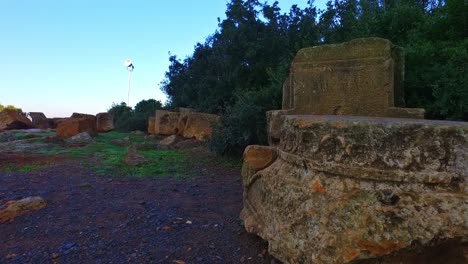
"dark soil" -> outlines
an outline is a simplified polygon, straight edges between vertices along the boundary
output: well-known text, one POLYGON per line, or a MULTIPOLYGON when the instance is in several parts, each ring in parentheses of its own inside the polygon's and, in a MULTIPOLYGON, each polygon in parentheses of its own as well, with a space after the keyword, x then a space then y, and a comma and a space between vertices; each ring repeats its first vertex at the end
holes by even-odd
MULTIPOLYGON (((16 218, 13 222, 0 224, 0 263, 266 263, 275 262, 268 256, 266 243, 257 237, 246 233, 239 218, 239 214, 242 207, 242 187, 239 169, 232 169, 222 165, 196 165, 191 173, 195 175, 190 179, 152 178, 131 178, 112 175, 106 176, 96 176, 82 160, 31 156, 23 154, 0 153, 0 165, 7 163, 18 164, 30 164, 36 160, 40 164, 54 162, 53 166, 24 173, 10 173, 0 172, 0 202, 32 196, 42 196, 48 203, 47 208, 16 218)), ((207 154, 203 151, 191 150, 191 156, 201 159, 207 154)))

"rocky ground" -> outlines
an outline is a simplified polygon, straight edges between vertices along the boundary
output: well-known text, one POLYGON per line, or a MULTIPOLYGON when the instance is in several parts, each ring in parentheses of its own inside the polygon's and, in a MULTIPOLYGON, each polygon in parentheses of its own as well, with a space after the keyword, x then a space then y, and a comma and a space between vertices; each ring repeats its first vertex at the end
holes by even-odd
POLYGON ((0 263, 210 263, 276 263, 268 254, 266 242, 246 233, 239 218, 242 202, 242 190, 239 166, 220 162, 202 147, 181 151, 190 159, 208 161, 199 163, 193 162, 188 177, 128 177, 114 174, 98 175, 89 160, 61 155, 39 155, 22 152, 0 152, 0 182, 0 209, 5 202, 38 195, 47 201, 47 207, 18 217, 10 222, 0 223, 0 263))

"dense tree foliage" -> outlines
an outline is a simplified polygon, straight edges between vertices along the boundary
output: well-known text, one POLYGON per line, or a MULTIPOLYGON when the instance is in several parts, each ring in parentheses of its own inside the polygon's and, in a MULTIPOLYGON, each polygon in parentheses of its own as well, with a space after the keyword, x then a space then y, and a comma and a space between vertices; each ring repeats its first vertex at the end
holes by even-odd
POLYGON ((123 101, 119 104, 113 104, 107 112, 114 116, 114 125, 116 130, 119 131, 126 132, 138 130, 143 131, 147 130, 149 116, 154 116, 155 110, 162 109, 162 103, 153 99, 148 100, 143 100, 136 104, 134 108, 128 107, 123 101))
POLYGON ((282 83, 286 79, 291 61, 298 50, 304 47, 329 43, 338 43, 361 37, 384 37, 406 49, 406 101, 408 106, 426 108, 428 118, 462 120, 467 120, 468 106, 467 66, 468 61, 467 8, 463 0, 341 0, 329 1, 325 10, 317 10, 311 0, 308 7, 302 9, 293 5, 288 13, 281 13, 277 3, 261 3, 257 0, 232 0, 227 4, 226 19, 218 21, 218 30, 203 43, 196 44, 193 55, 181 60, 175 56, 169 57, 170 65, 161 89, 168 95, 171 106, 196 108, 201 111, 223 114, 222 123, 218 126, 211 145, 220 153, 241 151, 246 145, 254 143, 265 143, 265 111, 280 108, 282 83))

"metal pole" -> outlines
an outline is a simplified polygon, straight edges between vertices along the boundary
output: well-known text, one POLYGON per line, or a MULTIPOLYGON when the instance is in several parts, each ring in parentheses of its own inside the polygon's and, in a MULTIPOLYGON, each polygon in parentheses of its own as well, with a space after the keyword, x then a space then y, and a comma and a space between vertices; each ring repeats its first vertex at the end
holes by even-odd
POLYGON ((131 78, 132 72, 133 71, 129 70, 128 79, 128 95, 127 106, 130 107, 130 88, 131 78))

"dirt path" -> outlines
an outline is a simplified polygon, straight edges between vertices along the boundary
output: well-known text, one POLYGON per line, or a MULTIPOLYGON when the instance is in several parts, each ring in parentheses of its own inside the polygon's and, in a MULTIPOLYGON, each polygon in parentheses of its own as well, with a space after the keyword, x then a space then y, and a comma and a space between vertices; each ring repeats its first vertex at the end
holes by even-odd
MULTIPOLYGON (((271 263, 266 251, 267 245, 257 237, 247 234, 244 230, 238 217, 242 206, 242 189, 239 169, 231 169, 218 165, 201 165, 195 169, 195 177, 186 180, 164 178, 152 179, 143 179, 107 176, 96 176, 81 160, 61 160, 58 165, 44 169, 34 170, 27 173, 0 173, 0 202, 30 196, 40 196, 47 200, 48 208, 19 217, 14 222, 0 224, 0 263, 262 263, 271 263)), ((16 162, 22 163, 21 158, 15 157, 16 162)), ((4 153, 0 160, 8 160, 4 153)), ((23 155, 23 159, 29 158, 23 155)))

